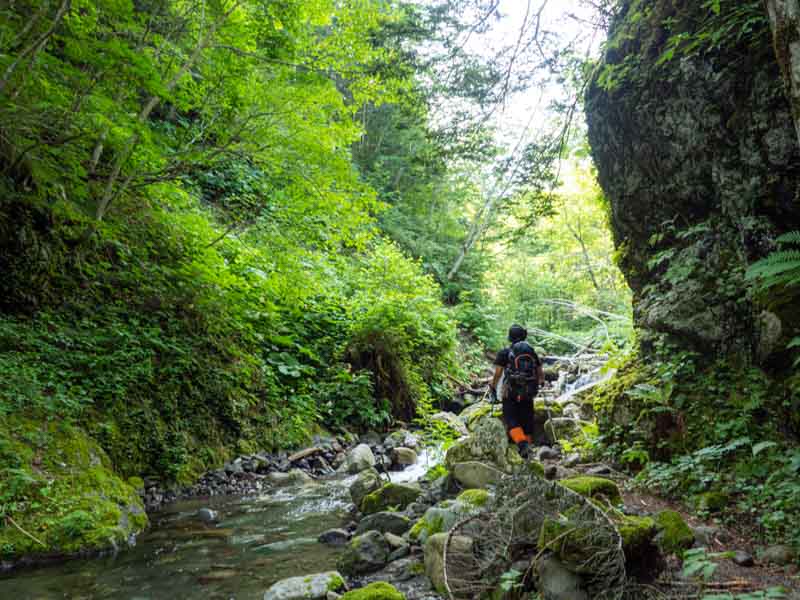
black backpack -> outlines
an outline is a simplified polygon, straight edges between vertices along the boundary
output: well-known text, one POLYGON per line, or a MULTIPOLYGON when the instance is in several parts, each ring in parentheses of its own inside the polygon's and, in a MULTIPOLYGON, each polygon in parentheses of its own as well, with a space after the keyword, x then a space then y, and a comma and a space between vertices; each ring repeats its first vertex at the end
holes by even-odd
POLYGON ((509 361, 505 371, 506 383, 508 387, 508 398, 518 402, 531 400, 538 394, 538 377, 537 368, 540 363, 539 358, 532 346, 526 340, 513 344, 510 349, 508 357, 509 361))

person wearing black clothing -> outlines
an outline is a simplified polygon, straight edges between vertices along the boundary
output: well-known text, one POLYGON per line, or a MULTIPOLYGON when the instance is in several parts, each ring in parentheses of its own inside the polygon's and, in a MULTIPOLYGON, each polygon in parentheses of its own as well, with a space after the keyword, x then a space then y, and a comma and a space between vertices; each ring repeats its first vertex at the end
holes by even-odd
POLYGON ((490 385, 490 391, 494 399, 497 399, 497 387, 502 377, 501 397, 503 412, 503 418, 509 437, 517 446, 521 456, 527 457, 530 445, 533 441, 534 427, 534 398, 538 390, 544 383, 544 373, 541 361, 531 346, 526 341, 527 331, 519 325, 514 325, 509 329, 508 336, 510 346, 499 351, 494 362, 495 372, 490 385), (524 363, 528 358, 532 361, 531 382, 520 388, 517 384, 512 391, 510 377, 520 365, 520 360, 524 363))

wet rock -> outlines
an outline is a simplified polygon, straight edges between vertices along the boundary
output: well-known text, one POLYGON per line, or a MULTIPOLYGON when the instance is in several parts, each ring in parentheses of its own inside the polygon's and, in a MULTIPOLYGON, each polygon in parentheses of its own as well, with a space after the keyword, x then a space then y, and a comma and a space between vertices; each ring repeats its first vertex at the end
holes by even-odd
POLYGON ((324 532, 319 536, 318 541, 323 544, 334 546, 342 546, 348 543, 350 536, 346 530, 342 529, 331 529, 324 532))
POLYGON ((370 448, 367 444, 362 443, 351 449, 347 454, 345 462, 345 467, 348 473, 355 474, 375 466, 376 462, 375 456, 370 448))
POLYGON ((393 464, 404 466, 412 465, 417 462, 417 455, 415 451, 409 448, 403 447, 399 447, 392 450, 392 460, 393 464))
POLYGON ((286 473, 276 472, 268 473, 267 478, 273 485, 305 485, 313 483, 314 481, 307 473, 299 469, 293 469, 286 473))
POLYGON ((391 533, 400 535, 406 532, 411 526, 411 520, 397 512, 378 512, 366 516, 360 521, 356 530, 357 535, 372 530, 378 531, 382 533, 391 533))
POLYGON ((536 456, 539 461, 546 460, 555 460, 559 459, 561 455, 559 451, 553 448, 547 446, 543 446, 537 450, 536 456))
POLYGON ((579 453, 571 453, 565 458, 563 462, 563 466, 567 468, 571 468, 576 466, 581 462, 581 457, 579 453))
POLYGON ((233 462, 225 465, 224 468, 225 472, 229 474, 236 474, 244 472, 242 465, 242 461, 240 457, 233 462))
POLYGON ((208 508, 202 508, 197 511, 197 518, 202 521, 206 523, 213 523, 217 521, 218 517, 217 511, 212 510, 208 508))
MULTIPOLYGON (((443 557, 444 547, 449 534, 443 533, 432 535, 426 542, 424 548, 424 560, 425 572, 437 592, 445 594, 446 590, 444 583, 444 562, 443 557)), ((453 535, 450 544, 451 551, 464 553, 468 553, 472 552, 473 540, 465 536, 453 535)))
POLYGON ((556 465, 550 465, 544 468, 544 478, 549 480, 553 480, 557 479, 558 473, 558 469, 556 465))
POLYGON ((441 423, 450 429, 458 435, 463 436, 468 434, 466 425, 453 413, 442 411, 431 416, 430 420, 441 423))
POLYGON ((794 551, 787 545, 775 545, 765 549, 761 556, 761 560, 764 562, 783 566, 791 564, 794 561, 795 557, 794 551))
POLYGON ((612 474, 612 469, 607 465, 597 465, 586 470, 586 474, 592 476, 607 476, 612 474))
POLYGON ((733 556, 732 561, 736 564, 743 567, 752 567, 755 563, 754 559, 752 555, 744 551, 738 550, 740 551, 735 551, 733 556))
POLYGON ((333 571, 324 573, 289 578, 276 583, 265 592, 262 600, 320 600, 326 598, 328 591, 335 591, 344 589, 345 582, 338 572, 333 571))
POLYGON ((452 477, 466 489, 485 489, 488 485, 496 483, 502 477, 502 472, 495 467, 476 461, 469 461, 467 462, 461 462, 453 465, 451 472, 452 477))
POLYGON ((377 531, 370 531, 362 535, 353 538, 337 562, 337 566, 341 572, 349 576, 369 573, 379 570, 387 563, 390 552, 390 547, 383 534, 377 531))
POLYGON ((399 447, 404 447, 416 450, 419 445, 419 438, 412 433, 404 429, 400 429, 389 434, 383 441, 383 446, 389 451, 399 447))
POLYGON ((390 508, 403 509, 413 502, 418 499, 422 492, 421 488, 415 484, 393 483, 387 483, 377 490, 365 496, 360 504, 360 508, 363 513, 368 514, 384 511, 390 508))
POLYGON ((554 556, 550 556, 539 561, 536 570, 539 583, 539 588, 545 600, 591 600, 583 587, 581 576, 569 570, 554 556))

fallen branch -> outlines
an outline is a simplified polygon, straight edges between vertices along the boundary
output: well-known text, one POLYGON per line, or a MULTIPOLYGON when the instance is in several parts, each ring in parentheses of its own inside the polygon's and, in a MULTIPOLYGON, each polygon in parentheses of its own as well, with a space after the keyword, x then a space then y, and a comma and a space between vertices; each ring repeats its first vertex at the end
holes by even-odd
POLYGON ((42 546, 42 547, 47 548, 47 545, 40 540, 32 534, 27 531, 18 524, 10 515, 6 515, 6 520, 16 528, 22 533, 34 541, 42 546))

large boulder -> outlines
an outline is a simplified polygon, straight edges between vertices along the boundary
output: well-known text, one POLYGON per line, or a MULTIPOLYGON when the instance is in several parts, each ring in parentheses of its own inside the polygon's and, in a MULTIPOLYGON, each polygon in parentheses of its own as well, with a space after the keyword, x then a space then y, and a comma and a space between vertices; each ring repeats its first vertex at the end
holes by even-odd
MULTIPOLYGON (((449 533, 438 533, 428 538, 424 547, 424 560, 425 572, 432 584, 435 590, 441 594, 445 594, 446 590, 444 582, 444 549, 449 533)), ((451 540, 451 551, 462 553, 468 553, 472 551, 473 541, 470 537, 454 535, 451 540)))
POLYGON ((337 565, 340 571, 346 575, 351 576, 377 571, 387 564, 391 548, 383 534, 377 531, 369 531, 362 535, 354 537, 338 560, 337 565))
POLYGON ((351 474, 356 474, 375 466, 376 462, 375 456, 369 446, 365 443, 361 443, 350 450, 347 454, 346 460, 344 464, 347 472, 351 474))
POLYGON ((459 462, 451 467, 451 476, 463 487, 467 489, 484 489, 490 485, 498 482, 504 474, 496 467, 477 461, 459 462))
POLYGON ((337 592, 345 587, 345 582, 338 572, 332 571, 318 574, 288 578, 274 584, 264 593, 263 600, 316 600, 325 599, 329 591, 337 592))
POLYGON ((579 476, 561 480, 559 484, 587 498, 603 503, 607 502, 615 506, 622 504, 622 498, 617 485, 613 481, 601 477, 587 476, 579 476))
POLYGON ((455 442, 447 451, 445 458, 445 464, 450 471, 454 465, 461 462, 476 461, 493 464, 504 471, 508 466, 507 451, 509 446, 506 431, 503 424, 498 418, 487 414, 476 423, 471 434, 455 442))
POLYGON ((410 519, 396 512, 383 511, 367 515, 360 521, 356 530, 356 534, 359 535, 371 530, 378 531, 382 533, 392 533, 400 536, 411 528, 410 519))
POLYGON ((391 453, 392 461, 394 465, 405 466, 414 465, 417 461, 417 455, 415 451, 409 448, 403 447, 398 447, 393 449, 391 453))
POLYGON ((695 539, 694 534, 691 529, 681 515, 677 511, 671 510, 665 510, 658 513, 655 518, 656 526, 658 530, 658 534, 656 537, 656 542, 664 554, 680 554, 693 546, 695 539))
POLYGON ((548 556, 538 562, 536 570, 540 589, 544 600, 591 600, 583 587, 583 581, 581 576, 566 568, 556 556, 548 556))
POLYGON ((384 485, 380 488, 364 497, 360 505, 360 510, 364 513, 369 514, 388 510, 389 509, 403 509, 416 500, 422 493, 421 489, 417 484, 389 483, 384 485))
POLYGON ((400 429, 391 433, 384 439, 383 444, 384 448, 388 451, 391 451, 396 448, 403 447, 413 449, 417 449, 419 442, 419 438, 414 434, 404 429, 400 429))
POLYGON ((383 484, 379 472, 373 468, 369 468, 359 473, 351 485, 349 490, 351 498, 356 507, 360 507, 363 498, 369 494, 379 489, 383 484))
POLYGON ((455 501, 451 500, 445 500, 430 508, 418 519, 409 532, 409 538, 423 544, 433 535, 450 531, 457 523, 469 515, 479 511, 488 499, 488 494, 480 490, 470 490, 465 497, 455 501), (485 493, 485 497, 479 495, 485 493))
POLYGON ((267 480, 272 484, 276 486, 301 485, 308 485, 314 483, 313 478, 304 471, 297 469, 293 469, 286 473, 277 471, 269 473, 267 476, 267 480))

